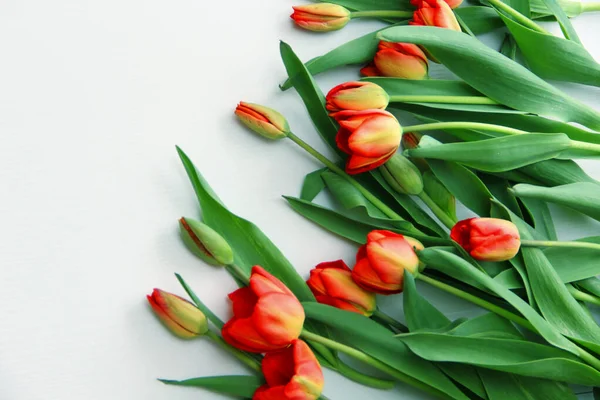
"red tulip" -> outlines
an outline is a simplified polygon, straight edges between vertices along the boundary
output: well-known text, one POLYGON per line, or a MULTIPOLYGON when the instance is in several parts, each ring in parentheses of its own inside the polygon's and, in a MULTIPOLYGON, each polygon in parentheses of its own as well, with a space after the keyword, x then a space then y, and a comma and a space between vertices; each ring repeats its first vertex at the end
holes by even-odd
POLYGON ((229 294, 229 298, 232 300, 234 317, 226 323, 222 330, 222 337, 231 345, 245 351, 259 353, 281 349, 287 347, 293 340, 298 338, 302 329, 305 317, 304 311, 299 301, 294 295, 282 282, 259 266, 255 266, 252 270, 249 286, 237 290, 229 294))
POLYGON ((415 44, 403 43, 397 43, 381 41, 378 46, 378 50, 374 58, 373 63, 362 69, 361 73, 366 76, 379 76, 394 77, 418 80, 426 78, 428 74, 428 62, 427 57, 423 51, 415 44))
POLYGON ((327 3, 293 6, 294 11, 291 17, 298 26, 311 31, 324 32, 338 30, 344 27, 350 20, 350 11, 343 7, 335 4, 327 3))
POLYGON ((369 316, 374 312, 376 305, 376 299, 374 293, 366 291, 355 283, 352 279, 352 273, 342 259, 337 261, 320 263, 310 273, 310 277, 307 283, 319 303, 326 304, 345 310, 350 311, 369 316))
POLYGON ((319 362, 307 344, 299 339, 292 341, 291 346, 279 351, 267 353, 262 361, 262 370, 267 384, 261 387, 254 393, 253 400, 314 400, 320 397, 324 384, 324 379, 319 362))
POLYGON ((489 261, 503 261, 511 259, 518 253, 520 246, 520 236, 516 225, 509 221, 493 218, 471 218, 459 222, 451 229, 451 238, 467 251, 474 258, 478 260, 489 261))
POLYGON ((337 86, 330 90, 326 97, 326 106, 327 110, 334 112, 345 110, 353 110, 360 111, 370 109, 385 109, 389 102, 389 97, 386 91, 377 84, 369 82, 347 82, 337 86))
POLYGON ((367 236, 367 243, 360 248, 356 257, 356 264, 352 272, 352 278, 357 284, 367 290, 382 294, 389 294, 400 293, 403 289, 404 271, 407 270, 412 273, 418 272, 419 260, 413 248, 421 249, 423 244, 412 238, 406 238, 402 235, 383 230, 371 231, 367 236))
POLYGON ((374 169, 384 163, 394 155, 399 146, 402 134, 402 129, 398 121, 393 115, 386 111, 373 109, 374 110, 354 111, 349 110, 338 112, 331 115, 341 125, 336 137, 336 143, 341 150, 350 155, 346 164, 346 172, 350 174, 356 174, 374 169))
POLYGON ((156 314, 172 333, 184 339, 191 339, 205 334, 208 329, 208 324, 205 315, 196 307, 188 301, 176 295, 158 289, 154 289, 153 293, 147 296, 147 300, 156 314))
MULTIPOLYGON (((443 0, 451 7, 449 8, 454 9, 458 7, 462 4, 462 0, 443 0)), ((410 0, 411 4, 418 8, 420 8, 421 7, 424 0, 410 0)))
POLYGON ((433 26, 450 29, 461 32, 460 26, 450 6, 443 0, 422 0, 418 9, 413 13, 413 19, 409 24, 414 25, 433 26))

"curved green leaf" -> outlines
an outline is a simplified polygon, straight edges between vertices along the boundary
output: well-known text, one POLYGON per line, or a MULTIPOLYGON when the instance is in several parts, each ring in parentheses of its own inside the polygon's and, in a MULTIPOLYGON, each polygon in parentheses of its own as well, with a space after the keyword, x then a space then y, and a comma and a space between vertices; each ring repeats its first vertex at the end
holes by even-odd
POLYGON ((467 6, 463 7, 460 7, 453 10, 462 20, 475 35, 486 33, 500 28, 504 25, 502 21, 494 10, 490 7, 476 6, 467 6))
POLYGON ((300 198, 304 200, 311 201, 325 188, 325 184, 321 176, 322 173, 327 170, 327 168, 323 168, 312 172, 306 175, 304 179, 301 191, 300 198))
POLYGON ((245 398, 251 398, 256 390, 265 383, 263 379, 255 376, 216 376, 214 377, 201 377, 178 381, 176 380, 170 380, 158 379, 165 384, 179 386, 196 387, 203 388, 217 393, 245 398))
POLYGON ((462 33, 440 28, 416 26, 404 27, 390 27, 378 34, 383 40, 414 43, 425 46, 432 55, 455 74, 478 91, 498 102, 512 108, 567 122, 578 122, 593 129, 600 129, 600 114, 589 107, 575 100, 546 82, 519 64, 486 46, 478 40, 462 33))

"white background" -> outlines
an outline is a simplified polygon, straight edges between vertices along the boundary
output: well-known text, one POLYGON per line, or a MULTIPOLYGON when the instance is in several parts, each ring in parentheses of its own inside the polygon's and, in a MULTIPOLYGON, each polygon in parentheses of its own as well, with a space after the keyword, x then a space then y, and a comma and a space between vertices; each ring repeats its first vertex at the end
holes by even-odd
MULTIPOLYGON (((277 86, 286 76, 278 55, 278 39, 287 40, 305 61, 380 25, 375 21, 354 21, 342 31, 319 35, 295 29, 290 20, 291 0, 248 1, 158 0, 0 0, 0 266, 0 400, 97 399, 216 399, 221 397, 196 389, 165 387, 155 377, 180 378, 246 372, 238 363, 205 340, 185 342, 171 336, 151 313, 144 298, 155 286, 182 294, 172 272, 180 272, 213 309, 226 318, 230 309, 225 295, 235 287, 225 271, 205 266, 184 249, 177 235, 177 218, 183 215, 197 217, 197 205, 173 146, 178 143, 189 155, 232 211, 256 222, 304 275, 319 261, 341 258, 351 262, 355 247, 323 231, 294 213, 279 195, 298 195, 303 175, 320 166, 289 142, 267 143, 244 130, 232 116, 237 101, 246 100, 273 106, 285 114, 296 132, 318 148, 324 149, 295 91, 281 93, 277 86)), ((388 393, 370 391, 327 371, 326 393, 331 399, 398 398, 426 398, 405 386, 388 393)), ((598 226, 572 213, 560 212, 563 239, 597 233, 598 226)), ((582 15, 574 23, 591 53, 600 58, 597 30, 599 15, 582 15)), ((452 318, 468 314, 473 308, 424 286, 421 290, 452 318)), ((324 90, 356 76, 356 67, 320 76, 318 80, 324 90)), ((573 94, 599 109, 598 89, 561 85, 573 94)), ((399 296, 385 299, 385 308, 394 315, 401 315, 399 296)), ((591 173, 600 178, 599 168, 591 173)))

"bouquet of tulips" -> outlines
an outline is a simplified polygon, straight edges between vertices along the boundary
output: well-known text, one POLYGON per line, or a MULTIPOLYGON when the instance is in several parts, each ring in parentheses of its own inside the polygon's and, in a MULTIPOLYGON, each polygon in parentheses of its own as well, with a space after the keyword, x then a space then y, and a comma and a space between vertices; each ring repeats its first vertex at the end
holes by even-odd
POLYGON ((455 400, 482 399, 566 400, 600 385, 600 329, 587 306, 600 303, 600 236, 559 242, 548 204, 560 205, 600 221, 600 183, 585 173, 573 159, 600 157, 600 114, 544 81, 550 79, 600 86, 600 67, 583 47, 569 19, 581 13, 600 9, 597 3, 548 0, 511 1, 493 0, 465 7, 459 0, 338 0, 293 8, 292 20, 301 28, 321 32, 341 29, 354 18, 376 18, 392 25, 344 44, 303 64, 289 45, 281 42, 281 54, 289 79, 281 85, 282 90, 294 87, 306 106, 311 121, 339 159, 330 160, 297 135, 280 112, 261 105, 241 102, 234 112, 245 126, 269 140, 290 139, 324 166, 306 175, 299 197, 285 196, 292 209, 317 225, 356 244, 356 260, 351 269, 343 260, 321 262, 305 280, 257 226, 229 211, 181 149, 177 148, 202 210, 203 220, 180 218, 182 242, 203 262, 225 268, 241 288, 229 294, 233 313, 226 323, 206 307, 181 276, 177 277, 192 301, 157 289, 148 298, 153 310, 171 331, 184 339, 206 337, 230 352, 254 373, 246 376, 220 376, 162 381, 169 384, 199 387, 240 398, 295 400, 327 398, 322 368, 329 368, 356 382, 385 391, 399 383, 417 387, 429 396, 455 400), (479 317, 450 320, 417 291, 417 279, 487 310, 479 317), (361 65, 362 80, 340 84, 324 95, 312 76, 343 65, 361 65), (376 297, 402 294, 404 319, 400 321, 378 310, 376 297), (499 51, 486 46, 475 35, 505 27, 506 37, 499 51), (440 64, 459 78, 454 80, 427 79, 431 62, 440 64), (538 21, 557 20, 565 38, 550 35, 538 21), (337 206, 328 209, 314 201, 323 190, 333 196, 337 206), (473 218, 457 220, 457 202, 473 213, 473 218), (399 123, 408 118, 419 120, 415 126, 399 123), (349 366, 346 357, 359 362, 349 366))

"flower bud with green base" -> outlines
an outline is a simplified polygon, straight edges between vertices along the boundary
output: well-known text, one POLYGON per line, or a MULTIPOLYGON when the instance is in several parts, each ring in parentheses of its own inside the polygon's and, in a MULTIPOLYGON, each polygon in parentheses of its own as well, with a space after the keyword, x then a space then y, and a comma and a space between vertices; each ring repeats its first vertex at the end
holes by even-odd
POLYGON ((378 169, 379 170, 388 184, 396 191, 401 194, 416 195, 420 194, 423 190, 423 181, 421 173, 417 167, 407 158, 399 154, 396 154, 378 169))
POLYGON ((222 236, 205 224, 189 218, 182 217, 179 221, 181 237, 188 248, 197 256, 207 263, 213 265, 229 265, 233 263, 234 259, 232 249, 222 236))
POLYGON ((158 289, 154 289, 153 293, 147 296, 148 301, 155 313, 170 331, 178 337, 186 339, 191 339, 202 336, 208 332, 208 324, 207 319, 203 312, 188 301, 176 295, 158 289))
POLYGON ((266 138, 274 140, 285 138, 290 131, 289 125, 284 116, 275 110, 267 107, 252 103, 240 102, 236 108, 235 113, 243 124, 255 132, 266 138))

